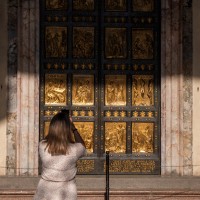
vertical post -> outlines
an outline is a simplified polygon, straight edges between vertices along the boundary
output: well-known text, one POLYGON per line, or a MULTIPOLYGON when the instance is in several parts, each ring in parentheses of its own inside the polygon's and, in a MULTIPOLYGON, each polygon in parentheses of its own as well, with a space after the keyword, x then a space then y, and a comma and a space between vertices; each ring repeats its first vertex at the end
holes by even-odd
POLYGON ((106 151, 106 200, 109 200, 109 151, 106 151))

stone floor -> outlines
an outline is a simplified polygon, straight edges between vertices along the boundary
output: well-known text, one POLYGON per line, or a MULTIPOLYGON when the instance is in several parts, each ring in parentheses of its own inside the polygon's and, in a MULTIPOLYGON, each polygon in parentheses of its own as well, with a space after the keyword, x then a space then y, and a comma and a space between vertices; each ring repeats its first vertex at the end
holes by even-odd
MULTIPOLYGON (((200 200, 200 177, 170 177, 148 176, 116 176, 110 176, 110 200, 172 200, 200 200)), ((4 199, 7 200, 27 200, 32 199, 36 187, 40 177, 0 177, 0 200, 4 199)), ((77 176, 76 180, 77 184, 78 192, 78 200, 105 200, 105 176, 77 176)))

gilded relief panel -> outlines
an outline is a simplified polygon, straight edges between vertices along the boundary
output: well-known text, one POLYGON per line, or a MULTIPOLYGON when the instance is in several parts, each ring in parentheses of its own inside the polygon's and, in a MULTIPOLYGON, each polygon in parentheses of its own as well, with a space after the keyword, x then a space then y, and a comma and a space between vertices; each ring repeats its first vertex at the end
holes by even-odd
POLYGON ((73 0, 73 9, 76 10, 84 10, 82 11, 87 10, 94 10, 94 0, 73 0))
POLYGON ((150 12, 154 10, 154 0, 132 0, 133 11, 139 11, 146 12, 150 12))
POLYGON ((133 29, 132 32, 132 58, 135 59, 153 59, 154 53, 154 42, 153 31, 148 29, 133 29))
POLYGON ((93 58, 94 56, 94 28, 92 27, 77 27, 73 28, 73 57, 76 58, 93 58))
POLYGON ((126 122, 105 122, 105 151, 109 151, 115 153, 125 153, 126 151, 126 122))
POLYGON ((115 106, 125 106, 126 104, 126 75, 106 75, 105 78, 105 105, 110 106, 110 105, 115 106))
POLYGON ((153 106, 154 104, 154 80, 153 75, 133 75, 132 80, 132 105, 135 106, 153 106))
POLYGON ((67 103, 66 99, 67 95, 67 81, 66 74, 45 74, 45 105, 66 105, 67 103))
POLYGON ((93 153, 93 143, 94 127, 94 123, 92 122, 74 122, 74 124, 78 130, 78 131, 83 139, 85 143, 86 147, 88 153, 93 153))
POLYGON ((72 95, 72 104, 74 105, 78 105, 82 106, 87 105, 94 105, 94 76, 92 75, 73 75, 72 95))
POLYGON ((132 125, 132 152, 139 152, 152 153, 153 151, 153 140, 154 124, 152 123, 137 123, 133 122, 132 125))
POLYGON ((127 47, 126 32, 126 28, 106 28, 105 31, 105 54, 106 58, 126 58, 127 54, 127 47))
POLYGON ((105 3, 105 7, 107 11, 125 11, 126 9, 126 0, 106 0, 105 3))
POLYGON ((67 28, 65 27, 46 27, 45 36, 45 45, 46 57, 66 57, 67 53, 67 28))
POLYGON ((67 1, 65 0, 46 0, 46 9, 50 10, 51 9, 66 9, 67 7, 67 1))
MULTIPOLYGON (((123 173, 121 172, 127 173, 131 173, 129 172, 135 173, 139 173, 143 172, 146 173, 150 173, 154 171, 156 167, 156 164, 154 160, 110 160, 110 163, 109 170, 112 174, 112 172, 116 172, 123 173)), ((104 163, 104 173, 106 170, 106 163, 104 163)))

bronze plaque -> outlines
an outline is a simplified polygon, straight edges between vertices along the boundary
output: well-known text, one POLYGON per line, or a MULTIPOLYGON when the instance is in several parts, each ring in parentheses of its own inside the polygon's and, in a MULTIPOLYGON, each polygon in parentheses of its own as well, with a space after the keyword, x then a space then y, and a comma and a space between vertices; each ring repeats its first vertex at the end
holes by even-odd
POLYGON ((66 105, 67 103, 66 99, 67 93, 66 75, 67 74, 45 74, 45 105, 66 105))
POLYGON ((105 3, 105 9, 108 11, 125 11, 126 9, 126 0, 106 0, 105 3))
MULTIPOLYGON (((154 172, 155 168, 156 168, 156 164, 154 160, 110 160, 109 172, 114 173, 112 172, 125 173, 131 173, 129 172, 136 173, 149 173, 154 172)), ((106 168, 106 163, 104 161, 104 173, 106 168)))
POLYGON ((135 106, 150 106, 154 105, 154 79, 153 75, 133 75, 132 80, 132 105, 135 106))
POLYGON ((73 9, 76 10, 84 10, 82 11, 87 10, 94 10, 94 0, 73 0, 73 9))
POLYGON ((51 9, 66 9, 67 7, 67 1, 65 0, 46 0, 46 9, 50 10, 51 9))
POLYGON ((138 152, 143 153, 141 152, 148 153, 152 153, 153 151, 153 140, 154 124, 152 123, 137 123, 133 122, 132 125, 132 152, 138 152))
POLYGON ((120 106, 125 106, 126 104, 126 75, 105 75, 105 105, 120 106))
POLYGON ((73 75, 72 95, 72 104, 74 105, 78 105, 82 106, 87 105, 94 105, 94 76, 92 75, 73 75))
POLYGON ((67 53, 67 28, 65 27, 48 27, 46 28, 45 37, 45 45, 46 57, 66 57, 67 53))
POLYGON ((125 153, 126 151, 126 122, 105 122, 105 151, 109 151, 115 153, 125 153))
POLYGON ((154 53, 154 43, 153 30, 147 29, 133 29, 132 32, 132 58, 135 59, 153 59, 154 53))
POLYGON ((85 143, 86 147, 88 153, 93 153, 93 143, 94 127, 94 122, 74 122, 75 127, 79 130, 78 131, 83 139, 85 143))
POLYGON ((77 169, 78 173, 86 173, 93 172, 95 168, 93 167, 95 167, 95 163, 94 160, 81 160, 83 159, 77 161, 77 169))
POLYGON ((132 0, 133 11, 137 11, 150 12, 154 10, 154 0, 132 0))
POLYGON ((126 28, 106 28, 105 31, 105 54, 106 58, 126 58, 127 54, 127 45, 126 32, 126 28))
POLYGON ((93 58, 94 56, 94 28, 92 27, 74 27, 73 30, 73 57, 76 58, 93 58))

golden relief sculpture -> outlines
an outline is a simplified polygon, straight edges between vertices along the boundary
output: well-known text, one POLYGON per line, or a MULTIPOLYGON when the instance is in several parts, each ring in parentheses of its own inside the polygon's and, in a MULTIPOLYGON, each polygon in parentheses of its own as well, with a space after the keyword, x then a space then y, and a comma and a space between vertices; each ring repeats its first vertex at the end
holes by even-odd
POLYGON ((126 0, 106 0, 105 5, 106 10, 109 11, 125 11, 126 9, 126 0))
POLYGON ((105 122, 105 151, 108 151, 116 153, 125 153, 126 151, 126 122, 105 122))
POLYGON ((119 106, 126 105, 126 75, 106 75, 105 78, 105 105, 119 106))
POLYGON ((76 58, 93 58, 94 56, 94 28, 92 27, 74 27, 73 30, 73 57, 76 58))
POLYGON ((126 32, 126 28, 106 28, 105 31, 105 54, 106 58, 126 58, 127 54, 127 47, 126 32))
POLYGON ((154 105, 154 80, 153 75, 133 75, 132 86, 132 105, 135 106, 150 106, 154 105))
POLYGON ((67 103, 66 97, 67 95, 66 75, 67 74, 45 74, 45 105, 66 105, 67 103))
POLYGON ((154 7, 154 0, 132 0, 133 11, 138 11, 149 12, 153 11, 154 7))
POLYGON ((79 130, 78 131, 83 139, 85 143, 86 147, 88 153, 93 153, 93 143, 94 127, 94 123, 92 122, 74 122, 75 127, 79 130))
POLYGON ((152 123, 137 123, 133 122, 132 125, 132 152, 139 152, 152 153, 153 151, 153 140, 154 124, 152 123))
POLYGON ((132 32, 132 58, 135 59, 153 59, 154 49, 154 44, 153 31, 148 29, 133 29, 132 32))
POLYGON ((92 75, 73 75, 72 95, 72 104, 75 105, 81 105, 79 106, 88 105, 94 105, 94 76, 92 75))
POLYGON ((78 173, 88 173, 94 171, 94 160, 78 160, 77 163, 77 167, 78 173))
POLYGON ((46 9, 66 9, 67 7, 67 1, 65 0, 46 0, 46 9))
MULTIPOLYGON (((154 171, 156 168, 156 164, 154 160, 110 160, 110 163, 109 170, 112 174, 112 172, 127 173, 143 173, 141 172, 147 173, 154 172, 154 171)), ((104 173, 106 168, 106 163, 104 161, 104 173)))
POLYGON ((48 134, 50 123, 51 122, 48 121, 44 122, 44 133, 43 137, 46 137, 48 134))
POLYGON ((94 10, 94 0, 73 0, 73 9, 76 10, 94 10))
POLYGON ((48 27, 46 28, 45 37, 45 43, 46 57, 66 57, 67 53, 67 28, 65 27, 48 27))

